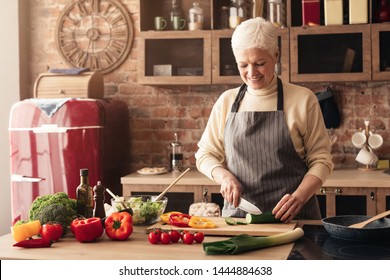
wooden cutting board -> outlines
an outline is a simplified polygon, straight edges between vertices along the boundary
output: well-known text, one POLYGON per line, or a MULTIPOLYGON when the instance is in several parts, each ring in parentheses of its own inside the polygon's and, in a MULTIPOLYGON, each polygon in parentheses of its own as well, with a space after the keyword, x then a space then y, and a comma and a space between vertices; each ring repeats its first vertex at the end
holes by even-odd
MULTIPOLYGON (((150 226, 145 230, 148 231, 154 228, 159 228, 168 230, 173 229, 178 229, 187 230, 191 232, 200 231, 206 235, 229 236, 233 236, 241 234, 246 234, 254 236, 268 236, 283 233, 292 230, 296 227, 297 223, 296 221, 292 221, 288 223, 257 224, 237 225, 229 225, 225 223, 225 218, 221 217, 206 217, 215 223, 216 227, 207 229, 196 229, 188 227, 176 227, 168 224, 164 224, 160 222, 150 226)), ((245 221, 245 218, 235 218, 235 220, 245 221)))

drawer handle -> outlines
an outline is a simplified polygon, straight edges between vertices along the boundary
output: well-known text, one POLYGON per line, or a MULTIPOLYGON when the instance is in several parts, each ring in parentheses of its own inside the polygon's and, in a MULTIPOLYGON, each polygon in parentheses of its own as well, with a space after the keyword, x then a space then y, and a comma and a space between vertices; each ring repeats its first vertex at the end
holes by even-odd
POLYGON ((327 190, 327 188, 323 187, 321 187, 320 190, 321 193, 324 194, 329 193, 333 193, 337 195, 342 193, 342 190, 339 188, 334 189, 334 191, 327 190))

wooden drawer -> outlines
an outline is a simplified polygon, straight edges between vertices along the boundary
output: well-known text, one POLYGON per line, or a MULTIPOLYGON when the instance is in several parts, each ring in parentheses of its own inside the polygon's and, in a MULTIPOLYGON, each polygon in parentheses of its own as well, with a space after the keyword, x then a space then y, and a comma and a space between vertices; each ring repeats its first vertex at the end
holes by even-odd
POLYGON ((103 75, 99 72, 85 72, 77 75, 72 75, 52 73, 45 73, 40 75, 35 82, 34 89, 34 98, 80 98, 84 97, 87 98, 102 99, 104 96, 104 88, 103 75))

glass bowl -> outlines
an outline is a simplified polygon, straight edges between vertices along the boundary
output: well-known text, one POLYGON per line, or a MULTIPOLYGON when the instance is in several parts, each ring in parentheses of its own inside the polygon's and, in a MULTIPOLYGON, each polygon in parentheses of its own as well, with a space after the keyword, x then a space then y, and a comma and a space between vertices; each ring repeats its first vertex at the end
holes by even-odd
POLYGON ((132 209, 133 213, 133 225, 149 225, 155 223, 160 220, 160 217, 164 212, 168 202, 168 198, 166 197, 161 198, 159 201, 153 202, 158 197, 155 195, 136 195, 132 196, 119 197, 115 199, 111 199, 111 205, 118 211, 123 210, 125 206, 132 209))

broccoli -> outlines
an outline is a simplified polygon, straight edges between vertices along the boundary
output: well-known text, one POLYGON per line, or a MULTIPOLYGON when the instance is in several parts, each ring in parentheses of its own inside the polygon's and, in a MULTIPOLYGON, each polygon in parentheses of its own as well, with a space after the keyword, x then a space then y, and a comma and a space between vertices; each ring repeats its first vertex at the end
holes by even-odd
POLYGON ((29 213, 29 221, 40 220, 41 224, 51 221, 55 221, 61 223, 65 230, 67 226, 69 226, 71 222, 76 216, 76 200, 70 198, 66 193, 62 192, 58 192, 58 193, 39 196, 34 200, 31 206, 29 213))
POLYGON ((63 234, 65 234, 67 230, 67 228, 71 223, 74 217, 74 213, 72 209, 71 210, 65 206, 61 204, 52 204, 43 208, 35 217, 36 219, 40 221, 42 225, 49 222, 55 222, 61 224, 63 228, 63 234))

